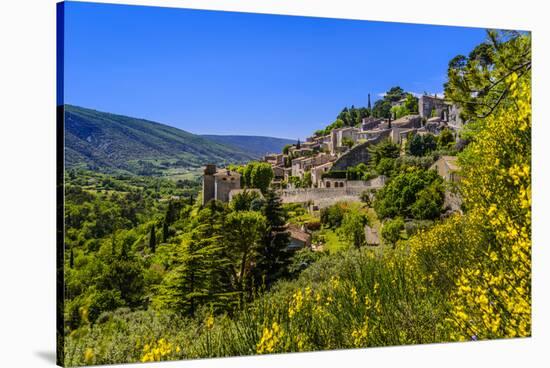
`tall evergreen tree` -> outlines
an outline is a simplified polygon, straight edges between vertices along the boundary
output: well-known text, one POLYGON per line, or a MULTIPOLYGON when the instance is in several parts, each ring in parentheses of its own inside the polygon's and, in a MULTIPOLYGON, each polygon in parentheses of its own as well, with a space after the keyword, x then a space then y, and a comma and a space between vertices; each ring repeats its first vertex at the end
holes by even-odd
POLYGON ((255 273, 257 282, 264 282, 267 288, 276 280, 287 275, 291 254, 287 249, 290 241, 290 235, 286 228, 286 220, 285 213, 282 207, 280 198, 274 190, 268 190, 265 195, 265 203, 262 209, 262 212, 266 219, 267 223, 267 228, 261 242, 261 247, 259 250, 259 262, 255 273))
POLYGON ((232 286, 233 264, 228 256, 227 243, 223 241, 223 220, 225 216, 224 208, 212 201, 203 209, 199 212, 192 226, 193 228, 190 239, 185 240, 179 245, 177 265, 166 277, 153 301, 155 307, 170 309, 188 315, 193 315, 199 306, 207 303, 217 310, 228 310, 237 300, 237 293, 232 286))
POLYGON ((165 218, 165 221, 163 223, 163 240, 165 243, 168 242, 169 236, 170 236, 169 231, 169 226, 167 221, 165 218))
POLYGON ((156 249, 156 238, 155 229, 155 225, 153 224, 150 230, 149 242, 149 246, 152 253, 155 253, 156 249))
POLYGON ((172 201, 169 201, 167 211, 165 217, 165 222, 169 223, 167 224, 172 224, 175 220, 175 210, 174 205, 172 201))
POLYGON ((370 92, 368 95, 368 102, 367 109, 369 110, 369 114, 372 108, 371 107, 371 103, 370 92))
POLYGON ((176 311, 185 314, 193 315, 200 304, 205 301, 208 294, 207 273, 207 269, 205 268, 204 255, 200 250, 206 240, 200 241, 194 239, 189 242, 184 242, 181 246, 179 261, 179 265, 174 268, 166 277, 161 285, 155 302, 158 306, 176 311))

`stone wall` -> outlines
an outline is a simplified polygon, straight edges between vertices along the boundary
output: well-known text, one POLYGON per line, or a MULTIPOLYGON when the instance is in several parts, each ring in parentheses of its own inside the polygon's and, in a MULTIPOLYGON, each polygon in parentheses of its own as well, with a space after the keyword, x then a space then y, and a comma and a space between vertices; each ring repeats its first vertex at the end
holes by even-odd
POLYGON ((316 204, 333 201, 334 202, 345 200, 346 201, 360 201, 359 197, 365 188, 355 187, 357 188, 316 188, 294 189, 286 189, 279 192, 283 203, 301 203, 311 201, 316 204))
POLYGON ((361 180, 348 180, 346 184, 348 188, 362 188, 363 190, 368 189, 378 189, 382 188, 385 184, 387 180, 387 176, 381 175, 374 178, 372 179, 367 181, 361 180))
MULTIPOLYGON (((432 114, 432 110, 435 109, 435 113, 437 117, 444 118, 443 113, 448 114, 448 106, 443 99, 437 98, 430 96, 424 95, 419 98, 419 113, 421 117, 426 118, 430 118, 432 114)), ((446 118, 449 116, 447 115, 444 117, 446 118)))
POLYGON ((326 207, 340 201, 359 202, 361 194, 368 189, 380 189, 385 183, 386 179, 383 175, 368 181, 347 181, 345 187, 333 188, 316 188, 294 189, 286 189, 279 191, 280 196, 283 203, 302 203, 311 201, 320 208, 326 207))

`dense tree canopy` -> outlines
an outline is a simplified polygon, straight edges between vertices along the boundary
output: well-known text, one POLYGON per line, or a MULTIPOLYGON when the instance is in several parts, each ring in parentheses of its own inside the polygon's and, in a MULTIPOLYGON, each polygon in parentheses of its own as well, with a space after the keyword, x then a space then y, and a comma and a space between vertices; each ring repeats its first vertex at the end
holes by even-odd
POLYGON ((273 170, 270 164, 265 162, 259 162, 253 161, 244 166, 232 167, 235 170, 241 173, 241 185, 250 188, 254 188, 259 189, 263 192, 265 192, 269 186, 272 180, 274 175, 273 170))
POLYGON ((334 122, 330 124, 323 129, 317 130, 314 134, 318 136, 322 136, 327 135, 334 129, 345 127, 351 127, 356 126, 361 123, 363 118, 368 117, 372 115, 371 111, 366 107, 361 107, 357 108, 353 105, 350 107, 345 107, 337 116, 334 122))
POLYGON ((357 108, 353 105, 349 108, 345 107, 339 114, 337 117, 337 120, 341 120, 345 126, 355 126, 361 123, 362 119, 371 115, 371 113, 368 108, 364 107, 357 108))
POLYGON ((377 144, 369 146, 370 161, 368 162, 375 166, 378 164, 381 159, 386 158, 397 158, 400 152, 397 144, 392 143, 389 139, 386 139, 377 144))
POLYGON ((408 217, 413 217, 417 219, 434 219, 439 215, 442 209, 443 201, 443 191, 442 180, 435 171, 417 169, 415 170, 401 173, 393 177, 387 185, 377 192, 374 203, 374 207, 378 215, 382 218, 386 218, 399 216, 408 217))
POLYGON ((385 118, 389 118, 391 114, 392 103, 397 102, 406 96, 405 92, 400 86, 396 86, 391 88, 386 92, 382 98, 376 101, 373 107, 372 115, 375 117, 385 118))
POLYGON ((437 146, 436 138, 431 134, 429 133, 424 135, 416 134, 413 135, 407 139, 406 147, 406 151, 410 154, 414 156, 424 156, 436 150, 437 146))
POLYGON ((178 188, 170 181, 129 177, 119 179, 109 176, 82 172, 68 176, 66 192, 66 219, 67 229, 65 241, 68 249, 66 258, 67 300, 65 312, 69 329, 75 329, 88 323, 94 323, 101 314, 121 307, 146 308, 150 301, 156 309, 173 311, 185 315, 193 315, 202 305, 208 305, 215 310, 230 310, 235 307, 244 291, 248 294, 253 283, 268 285, 286 276, 292 254, 287 251, 289 240, 284 212, 277 194, 267 189, 271 168, 262 163, 252 163, 244 167, 231 167, 249 176, 251 182, 265 189, 265 199, 252 190, 238 194, 228 206, 213 200, 203 207, 191 206, 194 200, 190 197, 175 200, 177 194, 188 193, 188 188, 178 188))

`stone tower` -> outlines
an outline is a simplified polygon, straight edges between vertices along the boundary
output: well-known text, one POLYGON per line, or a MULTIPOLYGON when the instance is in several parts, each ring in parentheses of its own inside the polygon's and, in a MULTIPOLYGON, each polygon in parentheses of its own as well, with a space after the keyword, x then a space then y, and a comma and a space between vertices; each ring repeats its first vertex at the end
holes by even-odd
POLYGON ((202 204, 205 205, 209 201, 215 198, 215 180, 214 176, 216 173, 216 164, 207 164, 204 170, 202 190, 202 204))

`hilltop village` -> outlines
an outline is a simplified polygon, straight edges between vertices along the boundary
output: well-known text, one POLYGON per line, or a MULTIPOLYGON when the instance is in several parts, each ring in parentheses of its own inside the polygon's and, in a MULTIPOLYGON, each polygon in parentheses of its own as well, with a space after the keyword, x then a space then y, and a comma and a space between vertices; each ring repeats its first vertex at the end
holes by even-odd
MULTIPOLYGON (((278 189, 284 203, 308 202, 313 203, 315 208, 321 208, 340 200, 358 200, 361 193, 367 189, 379 189, 384 186, 387 178, 383 175, 367 178, 360 175, 353 175, 353 169, 362 164, 367 165, 370 160, 369 148, 383 141, 388 141, 399 146, 401 150, 401 154, 405 154, 407 143, 416 136, 422 137, 428 135, 437 137, 444 131, 451 133, 453 142, 458 136, 458 132, 464 124, 460 117, 459 110, 456 106, 436 96, 424 95, 418 98, 417 111, 398 118, 394 112, 387 118, 374 117, 370 116, 362 118, 360 123, 355 126, 334 127, 326 135, 316 134, 306 138, 305 142, 298 141, 293 145, 285 147, 284 152, 268 154, 263 157, 263 161, 271 165, 273 172, 272 187, 278 189)), ((227 203, 238 193, 242 192, 241 183, 241 173, 227 169, 218 169, 213 165, 208 165, 204 171, 203 188, 203 204, 214 198, 227 203)), ((442 155, 431 166, 445 179, 452 182, 457 180, 456 156, 442 155)), ((399 100, 391 103, 392 111, 397 111, 408 101, 406 96, 399 100)))
MULTIPOLYGON (((391 142, 405 148, 407 141, 415 135, 422 136, 428 134, 438 135, 445 129, 449 129, 455 135, 462 125, 456 106, 446 103, 443 99, 425 95, 418 98, 418 114, 404 116, 396 119, 368 117, 364 118, 358 126, 337 128, 332 129, 329 134, 321 136, 314 135, 307 138, 305 142, 296 144, 288 148, 287 153, 265 155, 264 161, 270 163, 274 171, 274 180, 272 184, 280 188, 294 188, 296 182, 308 181, 305 187, 318 188, 336 188, 379 187, 384 184, 384 179, 372 180, 351 179, 346 175, 347 169, 369 161, 369 152, 368 147, 387 139, 391 142)), ((405 103, 406 97, 394 103, 391 107, 399 107, 405 103)))
MULTIPOLYGON (((439 191, 434 191, 428 201, 435 204, 426 205, 430 214, 410 215, 404 220, 411 224, 460 211, 461 199, 452 189, 453 184, 459 180, 455 146, 458 139, 458 133, 464 125, 456 106, 436 96, 424 95, 417 98, 403 91, 401 98, 391 101, 389 118, 371 116, 370 94, 367 110, 370 116, 362 117, 359 123, 347 127, 339 121, 295 144, 285 146, 283 152, 266 154, 261 163, 269 165, 271 173, 268 185, 278 193, 283 204, 300 206, 313 217, 320 218, 323 210, 346 203, 373 203, 376 192, 382 189, 389 182, 392 169, 383 167, 389 163, 394 166, 397 158, 419 161, 411 166, 422 165, 425 172, 434 170, 445 184, 439 191), (383 156, 373 168, 377 148, 383 150, 394 151, 391 161, 383 156)), ((262 191, 244 179, 245 167, 218 168, 210 163, 204 170, 202 197, 203 206, 212 199, 228 203, 238 196, 248 193, 255 197, 262 198, 262 191)), ((306 222, 286 224, 290 234, 290 248, 310 247, 313 233, 306 222)), ((364 224, 364 244, 379 245, 382 224, 377 218, 376 225, 364 224)), ((425 192, 427 188, 417 187, 418 193, 411 194, 414 198, 425 192)), ((382 216, 390 220, 397 214, 382 216)))

